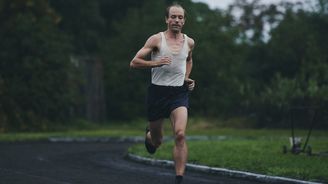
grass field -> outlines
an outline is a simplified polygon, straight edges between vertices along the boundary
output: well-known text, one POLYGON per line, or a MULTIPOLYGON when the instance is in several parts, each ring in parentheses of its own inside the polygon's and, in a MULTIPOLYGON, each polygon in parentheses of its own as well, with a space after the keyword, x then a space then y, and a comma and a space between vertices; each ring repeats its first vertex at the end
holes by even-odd
MULTIPOLYGON (((188 141, 189 153, 189 163, 193 163, 210 166, 250 172, 261 174, 277 176, 281 176, 310 181, 315 181, 328 182, 328 156, 308 156, 304 153, 297 155, 291 153, 283 154, 283 145, 291 146, 289 144, 290 130, 244 129, 237 129, 213 127, 203 123, 190 126, 187 131, 188 135, 207 135, 214 140, 196 141, 188 141), (215 140, 215 137, 220 137, 221 139, 215 140)), ((150 155, 146 152, 143 144, 137 144, 130 148, 129 152, 134 154, 152 158, 170 160, 172 159, 172 155, 173 141, 168 141, 161 146, 155 155, 150 155)), ((320 153, 328 151, 328 132, 324 131, 314 130, 309 142, 312 148, 313 153, 320 153)), ((306 138, 308 130, 296 130, 297 135, 306 138)), ((167 126, 165 132, 170 133, 167 126)))
MULTIPOLYGON (((328 181, 328 157, 320 156, 306 156, 306 154, 294 155, 290 153, 286 154, 282 154, 282 146, 286 141, 271 139, 238 139, 230 138, 225 140, 211 141, 189 141, 188 145, 189 149, 189 163, 193 163, 217 167, 251 172, 269 175, 283 176, 305 180, 328 181)), ((163 145, 153 157, 146 153, 143 145, 136 145, 130 148, 129 152, 134 154, 159 159, 171 160, 172 156, 172 149, 173 143, 170 142, 163 145)), ((327 140, 321 140, 317 139, 313 145, 314 151, 324 150, 328 150, 327 140)))
POLYGON ((18 132, 4 133, 0 133, 0 142, 6 142, 29 141, 34 141, 47 140, 52 137, 93 137, 110 137, 133 136, 139 136, 143 135, 144 129, 141 121, 136 121, 136 123, 117 122, 113 123, 105 124, 102 125, 85 122, 80 122, 76 124, 70 126, 62 127, 56 127, 53 131, 43 132, 18 132))
MULTIPOLYGON (((190 136, 197 136, 195 135, 207 136, 213 139, 205 141, 188 141, 189 153, 189 163, 193 163, 244 171, 252 172, 262 174, 287 177, 305 180, 319 181, 328 182, 328 156, 306 156, 306 154, 294 155, 290 153, 282 154, 282 145, 289 145, 290 130, 283 130, 239 128, 223 128, 222 124, 191 120, 186 133, 190 136), (217 136, 224 139, 216 140, 217 136)), ((92 125, 84 124, 83 126, 64 128, 53 132, 31 133, 14 133, 0 134, 0 141, 11 142, 22 141, 46 140, 50 137, 110 137, 133 136, 144 136, 145 121, 139 120, 132 123, 118 123, 106 125, 92 125)), ((129 149, 130 153, 153 158, 171 160, 171 154, 173 145, 173 141, 169 141, 164 143, 154 156, 147 154, 143 144, 136 144, 129 149)), ((314 130, 309 142, 312 148, 314 153, 328 151, 328 131, 314 130)), ((165 136, 170 136, 172 135, 169 123, 165 124, 165 136)), ((306 137, 308 130, 296 130, 298 136, 306 137)))

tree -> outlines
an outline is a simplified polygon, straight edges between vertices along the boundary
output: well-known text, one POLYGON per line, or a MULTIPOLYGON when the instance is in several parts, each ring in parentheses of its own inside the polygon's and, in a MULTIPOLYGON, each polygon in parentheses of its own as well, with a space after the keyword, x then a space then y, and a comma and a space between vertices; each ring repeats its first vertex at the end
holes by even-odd
POLYGON ((108 59, 105 63, 106 68, 105 77, 106 84, 108 117, 112 119, 129 119, 144 116, 144 98, 149 79, 149 73, 146 71, 129 70, 129 63, 134 55, 143 45, 145 41, 150 35, 165 29, 164 15, 164 11, 163 7, 165 7, 164 1, 159 1, 145 0, 142 6, 128 9, 126 16, 122 19, 116 20, 112 22, 113 28, 115 35, 106 45, 103 57, 108 59))
MULTIPOLYGON (((261 68, 265 69, 262 74, 267 79, 268 83, 264 88, 259 99, 262 101, 258 105, 260 116, 270 120, 276 122, 276 126, 283 126, 287 118, 286 113, 291 106, 321 107, 322 109, 326 108, 328 103, 327 98, 327 83, 328 79, 327 75, 328 63, 328 56, 326 52, 327 46, 323 43, 327 39, 322 36, 328 29, 328 25, 321 13, 313 12, 308 12, 301 10, 295 12, 288 8, 283 20, 276 29, 272 30, 272 38, 266 47, 267 59, 262 64, 261 68)), ((259 121, 266 122, 263 118, 259 121)))
POLYGON ((32 130, 37 128, 46 129, 49 121, 66 120, 72 116, 70 109, 77 101, 75 94, 74 95, 75 87, 73 69, 69 59, 68 53, 71 48, 70 42, 66 41, 66 36, 57 30, 57 26, 59 19, 58 15, 52 10, 46 0, 1 0, 0 13, 0 39, 2 40, 0 44, 0 58, 1 88, 0 97, 1 101, 0 112, 2 116, 0 126, 3 131, 14 129, 27 130, 32 130))

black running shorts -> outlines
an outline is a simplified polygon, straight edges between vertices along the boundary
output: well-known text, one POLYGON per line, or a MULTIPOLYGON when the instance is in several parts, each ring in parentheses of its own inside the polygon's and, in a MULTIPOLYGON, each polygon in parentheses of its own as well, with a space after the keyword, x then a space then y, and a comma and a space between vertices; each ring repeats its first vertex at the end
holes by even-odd
POLYGON ((147 113, 148 119, 149 121, 153 121, 158 120, 164 118, 168 118, 173 110, 179 107, 183 106, 187 108, 189 108, 189 93, 188 88, 185 83, 185 85, 176 87, 174 86, 160 86, 152 84, 151 84, 148 89, 147 104, 147 113))

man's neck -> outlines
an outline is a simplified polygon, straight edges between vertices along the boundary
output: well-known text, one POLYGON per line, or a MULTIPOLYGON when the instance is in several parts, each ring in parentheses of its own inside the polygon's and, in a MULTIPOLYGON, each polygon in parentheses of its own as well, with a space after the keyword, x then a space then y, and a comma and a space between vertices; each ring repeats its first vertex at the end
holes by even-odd
POLYGON ((176 39, 176 40, 182 37, 182 33, 179 31, 180 32, 176 32, 168 30, 164 32, 166 33, 164 34, 166 34, 168 38, 172 39, 176 39))

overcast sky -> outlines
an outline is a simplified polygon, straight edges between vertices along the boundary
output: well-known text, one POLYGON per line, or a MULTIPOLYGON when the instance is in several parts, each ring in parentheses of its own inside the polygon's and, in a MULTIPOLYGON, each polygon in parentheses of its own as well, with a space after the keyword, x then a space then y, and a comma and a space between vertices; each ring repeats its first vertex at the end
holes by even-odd
MULTIPOLYGON (((233 3, 236 0, 192 0, 195 2, 203 2, 208 4, 210 8, 216 8, 223 9, 227 8, 229 4, 233 3)), ((293 2, 291 3, 299 2, 303 2, 306 0, 262 0, 261 3, 269 4, 273 3, 288 2, 293 2)))

